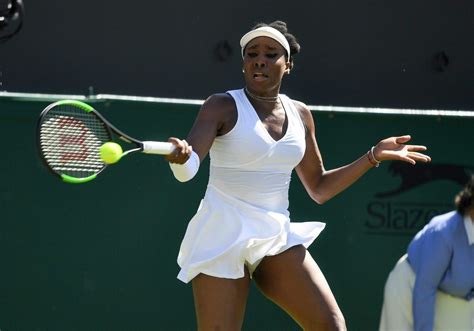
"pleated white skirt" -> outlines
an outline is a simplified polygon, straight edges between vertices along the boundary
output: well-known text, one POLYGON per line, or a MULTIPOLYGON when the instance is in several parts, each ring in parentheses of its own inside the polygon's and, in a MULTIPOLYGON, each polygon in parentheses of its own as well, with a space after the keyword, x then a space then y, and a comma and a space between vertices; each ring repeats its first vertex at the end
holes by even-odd
POLYGON ((276 255, 293 246, 301 244, 307 247, 312 243, 324 228, 326 224, 319 222, 290 222, 288 213, 273 212, 263 209, 230 196, 210 184, 196 214, 189 223, 179 251, 178 263, 181 268, 177 278, 186 283, 201 273, 212 276, 233 279, 244 277, 244 266, 248 267, 250 274, 254 271, 262 259, 266 256, 276 255))

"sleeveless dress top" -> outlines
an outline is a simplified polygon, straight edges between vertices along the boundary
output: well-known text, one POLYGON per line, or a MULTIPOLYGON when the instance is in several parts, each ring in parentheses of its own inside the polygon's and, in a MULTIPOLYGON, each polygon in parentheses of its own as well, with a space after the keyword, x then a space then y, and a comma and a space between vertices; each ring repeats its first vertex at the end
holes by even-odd
POLYGON ((222 278, 236 279, 244 276, 244 269, 246 265, 251 275, 263 257, 278 254, 293 246, 302 244, 307 248, 325 227, 323 222, 290 222, 288 194, 292 171, 300 162, 305 152, 305 128, 299 114, 292 101, 285 95, 279 95, 287 117, 287 131, 281 139, 276 141, 270 136, 243 90, 227 91, 235 100, 238 116, 235 126, 227 134, 216 137, 210 151, 210 176, 206 192, 195 215, 189 223, 178 256, 178 263, 181 268, 177 278, 187 283, 200 273, 222 278))

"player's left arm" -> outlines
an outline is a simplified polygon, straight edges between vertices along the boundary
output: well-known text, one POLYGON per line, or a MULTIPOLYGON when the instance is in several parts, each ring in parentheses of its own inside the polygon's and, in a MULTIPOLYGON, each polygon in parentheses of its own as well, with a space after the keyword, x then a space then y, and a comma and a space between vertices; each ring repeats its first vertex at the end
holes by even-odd
POLYGON ((327 171, 324 167, 322 156, 317 143, 315 123, 311 112, 307 106, 303 103, 293 101, 299 111, 304 124, 306 128, 306 150, 303 158, 296 168, 296 171, 306 190, 313 200, 320 204, 325 202, 349 186, 353 183, 368 170, 372 167, 368 159, 362 157, 350 164, 343 167, 327 171))
MULTIPOLYGON (((306 128, 306 148, 304 156, 302 160, 296 168, 297 173, 309 195, 318 203, 322 204, 344 190, 355 182, 372 167, 374 166, 373 160, 370 160, 366 152, 356 160, 349 164, 330 170, 325 170, 322 157, 317 143, 315 123, 310 110, 306 105, 300 102, 293 101, 299 112, 306 128)), ((375 158, 379 161, 388 160, 400 160, 414 164, 418 161, 424 162, 428 162, 432 159, 419 152, 426 150, 426 146, 410 145, 404 145, 410 140, 410 136, 400 136, 387 138, 379 142, 374 149, 375 158)))

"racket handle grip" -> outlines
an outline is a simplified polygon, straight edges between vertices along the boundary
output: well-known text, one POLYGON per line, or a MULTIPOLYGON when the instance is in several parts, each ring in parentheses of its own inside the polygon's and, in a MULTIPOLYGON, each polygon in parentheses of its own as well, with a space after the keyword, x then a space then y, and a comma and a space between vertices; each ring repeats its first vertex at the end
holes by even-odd
POLYGON ((172 153, 175 148, 173 144, 168 142, 147 141, 143 141, 143 153, 152 154, 156 154, 167 155, 172 153))

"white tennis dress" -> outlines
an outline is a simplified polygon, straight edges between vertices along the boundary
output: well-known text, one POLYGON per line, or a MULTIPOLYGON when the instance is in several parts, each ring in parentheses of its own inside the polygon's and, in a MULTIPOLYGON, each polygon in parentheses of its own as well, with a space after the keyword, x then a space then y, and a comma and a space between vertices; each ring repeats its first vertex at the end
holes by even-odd
POLYGON ((245 264, 252 273, 264 257, 278 254, 293 246, 301 244, 308 247, 325 227, 324 223, 318 222, 290 223, 288 194, 292 171, 302 159, 305 151, 305 129, 299 114, 292 101, 284 95, 280 95, 280 99, 286 112, 288 123, 287 131, 281 139, 276 142, 269 134, 242 89, 227 92, 234 98, 237 107, 238 119, 233 129, 225 135, 216 138, 210 150, 210 177, 206 192, 197 212, 188 225, 178 256, 178 263, 181 268, 177 278, 186 283, 200 273, 222 278, 236 279, 243 277, 245 264))

